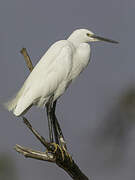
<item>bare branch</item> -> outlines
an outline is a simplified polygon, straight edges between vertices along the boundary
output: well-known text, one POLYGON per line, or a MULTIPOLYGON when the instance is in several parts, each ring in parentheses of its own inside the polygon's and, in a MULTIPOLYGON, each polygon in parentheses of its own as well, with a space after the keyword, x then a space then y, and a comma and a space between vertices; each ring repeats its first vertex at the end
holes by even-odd
POLYGON ((58 146, 56 147, 54 143, 50 143, 45 141, 45 140, 32 126, 29 121, 25 118, 24 117, 24 122, 25 124, 31 131, 36 137, 44 146, 47 150, 46 152, 42 152, 33 150, 29 148, 23 147, 19 145, 17 145, 15 146, 15 150, 20 153, 26 157, 32 158, 45 161, 56 163, 56 164, 67 172, 72 178, 72 179, 77 180, 88 180, 88 179, 82 172, 74 161, 66 152, 62 153, 61 150, 62 149, 58 146), (64 154, 64 158, 63 156, 64 154))
POLYGON ((31 60, 27 52, 26 48, 22 48, 22 50, 20 52, 24 57, 26 64, 30 71, 30 73, 33 69, 34 68, 31 60))
POLYGON ((42 152, 33 150, 25 147, 19 146, 21 145, 17 145, 16 144, 15 149, 18 153, 20 153, 26 157, 27 158, 32 158, 45 161, 51 162, 55 162, 55 159, 53 155, 46 152, 42 152))
POLYGON ((47 142, 44 137, 39 134, 32 126, 28 120, 24 117, 23 116, 23 121, 24 123, 30 130, 34 135, 41 143, 41 144, 47 148, 49 150, 54 150, 54 147, 51 145, 49 145, 51 144, 47 142))
POLYGON ((44 146, 48 147, 48 144, 44 137, 40 136, 40 135, 32 126, 28 120, 24 117, 23 116, 23 121, 30 130, 36 137, 44 146))
POLYGON ((56 162, 56 160, 55 156, 50 153, 37 151, 24 147, 20 146, 21 145, 17 145, 16 144, 15 149, 18 153, 20 153, 26 157, 27 158, 34 158, 34 159, 46 161, 55 163, 60 167, 66 171, 72 178, 72 179, 77 180, 89 180, 81 171, 78 166, 73 162, 75 161, 68 161, 68 163, 64 161, 62 162, 63 161, 56 162))

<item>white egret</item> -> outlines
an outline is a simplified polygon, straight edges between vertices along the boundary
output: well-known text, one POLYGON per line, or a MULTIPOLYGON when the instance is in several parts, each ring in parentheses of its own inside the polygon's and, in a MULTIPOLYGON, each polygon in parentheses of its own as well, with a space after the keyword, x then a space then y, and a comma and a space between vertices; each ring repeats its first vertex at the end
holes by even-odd
MULTIPOLYGON (((84 69, 88 64, 90 60, 91 49, 90 48, 89 42, 102 41, 106 41, 112 43, 118 43, 112 40, 100 37, 96 35, 92 32, 86 29, 77 29, 65 40, 61 40, 54 43, 43 56, 34 68, 33 70, 25 81, 22 87, 17 94, 15 98, 5 104, 5 107, 10 111, 12 111, 15 116, 21 116, 26 113, 29 108, 33 105, 35 105, 39 107, 47 105, 47 113, 49 120, 50 125, 49 126, 50 136, 50 140, 53 141, 52 134, 52 128, 53 122, 51 122, 51 115, 49 115, 51 110, 55 111, 55 103, 58 98, 62 95, 70 84, 84 69)), ((56 122, 56 130, 59 135, 61 130, 58 123, 56 122)))

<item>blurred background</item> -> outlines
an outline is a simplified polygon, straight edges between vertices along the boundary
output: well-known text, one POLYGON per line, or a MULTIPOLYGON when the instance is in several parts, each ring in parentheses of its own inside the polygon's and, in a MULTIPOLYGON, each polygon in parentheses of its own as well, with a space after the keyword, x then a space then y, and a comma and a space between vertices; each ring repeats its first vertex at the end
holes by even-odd
MULTIPOLYGON (((121 43, 117 45, 101 42, 91 43, 92 53, 91 62, 87 68, 60 99, 57 106, 57 115, 66 138, 69 149, 73 157, 83 171, 90 177, 95 180, 134 180, 135 178, 135 80, 134 37, 135 27, 134 14, 135 0, 101 0, 103 1, 95 0, 67 0, 59 0, 55 1, 51 0, 40 0, 36 1, 32 0, 1 0, 0 4, 0 97, 1 101, 6 100, 14 95, 22 85, 29 73, 22 56, 19 52, 23 47, 26 47, 34 65, 35 65, 52 43, 58 40, 67 38, 74 29, 79 28, 87 28, 99 35, 119 41, 121 43)), ((15 152, 13 148, 16 144, 27 146, 39 150, 46 151, 24 125, 21 119, 15 117, 1 107, 0 114, 0 180, 23 180, 27 179, 32 180, 42 179, 51 180, 55 179, 62 180, 70 180, 70 177, 62 170, 55 165, 44 162, 31 159, 26 159, 21 155, 15 152)), ((44 136, 48 138, 48 130, 45 110, 33 107, 26 116, 37 130, 44 136)))

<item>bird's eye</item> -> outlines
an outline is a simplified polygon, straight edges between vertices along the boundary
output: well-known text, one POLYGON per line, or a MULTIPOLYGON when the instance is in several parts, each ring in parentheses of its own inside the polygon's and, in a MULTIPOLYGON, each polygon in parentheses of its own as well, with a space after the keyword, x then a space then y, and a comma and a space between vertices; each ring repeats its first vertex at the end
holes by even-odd
POLYGON ((90 34, 89 33, 85 34, 89 37, 90 37, 90 34))

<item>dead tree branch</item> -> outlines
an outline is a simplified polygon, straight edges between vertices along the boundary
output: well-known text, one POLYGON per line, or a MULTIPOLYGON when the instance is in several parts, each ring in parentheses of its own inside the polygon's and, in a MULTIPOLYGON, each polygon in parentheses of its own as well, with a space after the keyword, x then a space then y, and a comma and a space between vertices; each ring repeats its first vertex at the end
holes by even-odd
POLYGON ((26 64, 30 71, 30 73, 33 69, 34 68, 31 60, 27 52, 26 48, 22 48, 22 50, 20 52, 24 57, 26 64))
POLYGON ((18 153, 20 153, 26 157, 27 158, 34 158, 34 159, 46 161, 51 162, 55 162, 54 156, 52 156, 52 155, 45 152, 36 151, 25 147, 19 146, 21 145, 17 145, 16 144, 15 149, 18 153))
MULTIPOLYGON (((43 136, 42 136, 35 130, 27 119, 23 117, 23 121, 25 124, 33 134, 41 143, 45 148, 46 150, 46 152, 42 152, 38 151, 18 145, 15 146, 15 150, 23 155, 27 158, 33 158, 39 160, 47 161, 49 162, 56 163, 59 167, 63 169, 70 175, 73 180, 89 180, 87 176, 81 171, 70 155, 67 155, 66 150, 64 153, 61 149, 59 145, 57 146, 56 144, 47 142, 43 136)), ((33 70, 33 66, 30 58, 25 48, 24 47, 21 51, 22 55, 23 55, 26 62, 27 66, 31 72, 33 70)))

